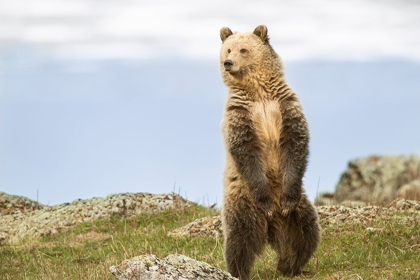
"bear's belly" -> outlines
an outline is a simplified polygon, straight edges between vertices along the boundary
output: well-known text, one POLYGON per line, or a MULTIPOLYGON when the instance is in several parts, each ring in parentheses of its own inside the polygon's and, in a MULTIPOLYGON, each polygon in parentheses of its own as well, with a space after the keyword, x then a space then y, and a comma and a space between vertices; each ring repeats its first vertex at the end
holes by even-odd
POLYGON ((260 102, 256 102, 252 109, 252 120, 255 131, 261 147, 262 155, 268 169, 276 174, 280 171, 279 168, 280 142, 280 137, 282 120, 279 103, 274 101, 264 101, 260 102))

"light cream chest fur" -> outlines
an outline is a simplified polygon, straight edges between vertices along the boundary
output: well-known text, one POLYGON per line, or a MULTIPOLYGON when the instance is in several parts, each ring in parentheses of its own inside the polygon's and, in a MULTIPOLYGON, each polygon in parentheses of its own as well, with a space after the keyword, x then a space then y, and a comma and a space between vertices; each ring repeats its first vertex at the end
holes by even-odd
POLYGON ((279 166, 280 139, 282 119, 279 103, 272 100, 262 100, 254 103, 251 109, 251 118, 261 149, 267 168, 277 170, 279 166))

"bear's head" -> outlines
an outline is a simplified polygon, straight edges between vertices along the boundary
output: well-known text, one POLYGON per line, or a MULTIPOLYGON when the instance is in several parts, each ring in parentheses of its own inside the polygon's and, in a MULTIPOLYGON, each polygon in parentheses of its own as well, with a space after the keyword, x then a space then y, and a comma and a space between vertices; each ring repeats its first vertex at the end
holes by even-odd
POLYGON ((232 81, 238 81, 252 77, 254 73, 262 74, 263 72, 270 71, 279 71, 281 67, 279 58, 269 43, 268 30, 266 26, 260 25, 252 32, 237 32, 233 33, 228 27, 225 27, 220 30, 220 36, 223 43, 222 46, 220 56, 220 66, 225 82, 232 81))

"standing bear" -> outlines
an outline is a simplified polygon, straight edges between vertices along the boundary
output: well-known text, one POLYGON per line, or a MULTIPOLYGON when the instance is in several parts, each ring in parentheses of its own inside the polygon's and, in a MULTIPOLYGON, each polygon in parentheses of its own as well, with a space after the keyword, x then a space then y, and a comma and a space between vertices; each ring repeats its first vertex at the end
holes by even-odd
POLYGON ((225 258, 228 271, 234 276, 245 280, 250 279, 250 273, 256 256, 261 253, 268 242, 277 253, 278 259, 277 269, 286 275, 294 275, 302 273, 303 268, 317 248, 320 238, 320 229, 317 212, 304 193, 302 180, 307 165, 309 133, 307 123, 296 93, 286 83, 280 58, 270 45, 266 26, 260 25, 252 32, 233 32, 227 27, 221 28, 220 35, 223 42, 220 55, 220 64, 223 80, 229 90, 222 126, 226 152, 226 166, 224 178, 224 196, 222 218, 225 243, 225 258))

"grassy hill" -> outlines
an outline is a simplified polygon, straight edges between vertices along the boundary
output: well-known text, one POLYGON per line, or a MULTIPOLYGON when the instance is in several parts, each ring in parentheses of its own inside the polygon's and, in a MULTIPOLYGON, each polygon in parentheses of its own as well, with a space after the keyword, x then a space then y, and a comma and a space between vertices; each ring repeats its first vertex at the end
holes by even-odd
MULTIPOLYGON (((117 214, 105 219, 81 223, 62 233, 33 239, 28 237, 16 245, 7 244, 0 246, 0 279, 115 279, 108 269, 112 265, 119 264, 122 260, 143 254, 154 254, 160 257, 164 257, 169 254, 179 253, 224 269, 223 250, 223 238, 193 237, 176 238, 167 235, 168 232, 202 217, 210 217, 218 214, 217 210, 197 205, 188 207, 182 206, 154 214, 146 213, 127 218, 117 214)), ((349 217, 346 222, 330 223, 333 215, 321 215, 321 222, 323 230, 322 242, 317 252, 306 267, 312 274, 314 279, 420 279, 420 211, 407 211, 401 210, 386 214, 378 213, 377 217, 355 223, 349 217)), ((269 247, 257 261, 253 271, 253 279, 284 279, 275 269, 276 263, 275 253, 269 247)), ((303 275, 294 279, 304 279, 303 275)))

